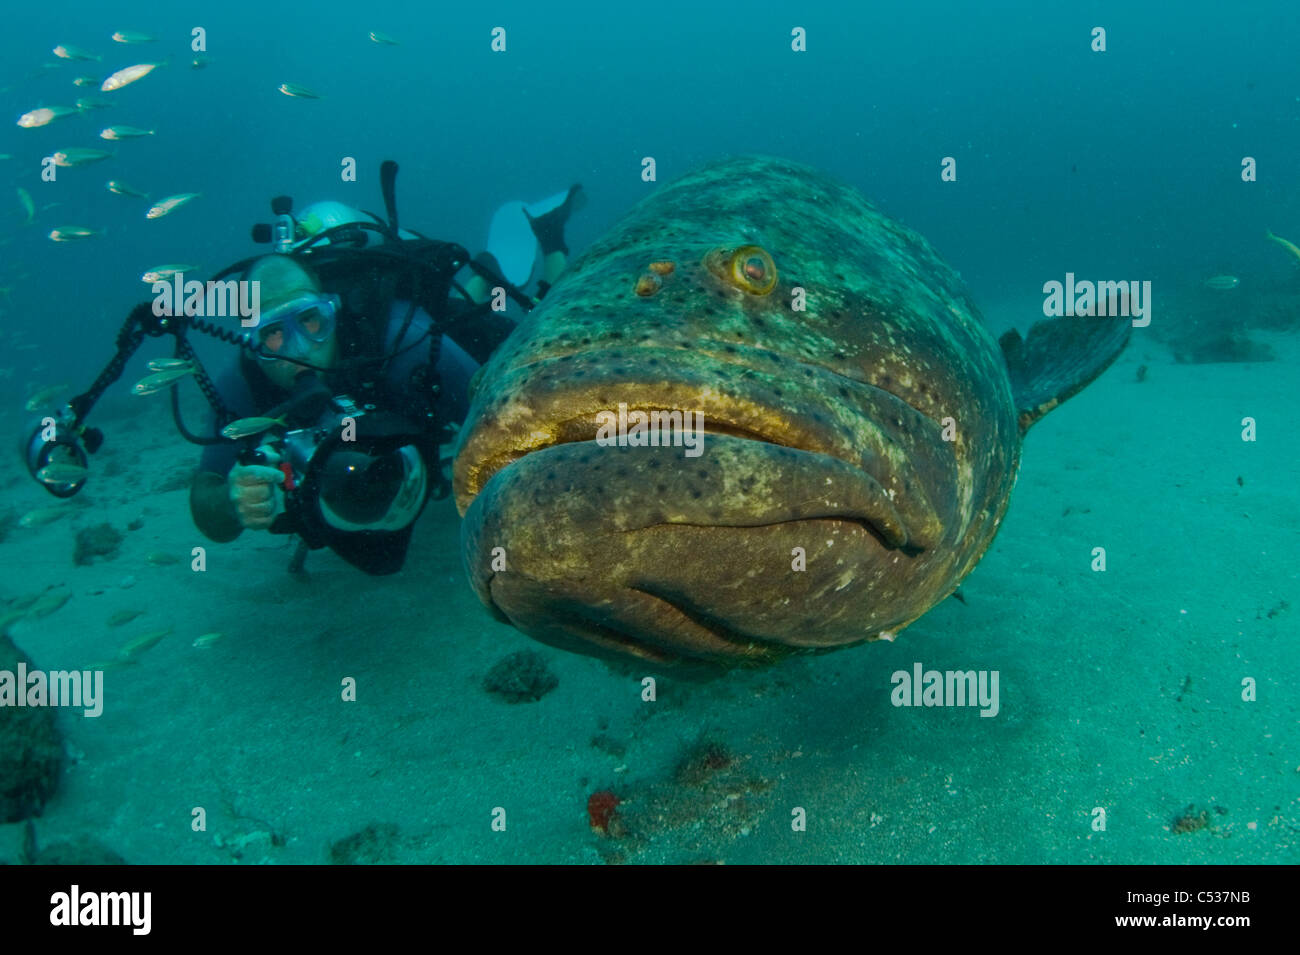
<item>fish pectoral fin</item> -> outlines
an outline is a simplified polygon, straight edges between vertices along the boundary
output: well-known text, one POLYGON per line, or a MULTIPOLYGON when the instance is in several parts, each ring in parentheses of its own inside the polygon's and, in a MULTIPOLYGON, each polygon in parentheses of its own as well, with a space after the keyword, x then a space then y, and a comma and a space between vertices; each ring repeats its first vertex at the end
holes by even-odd
POLYGON ((1021 434, 1025 433, 1037 420, 1092 382, 1121 354, 1128 342, 1133 320, 1126 316, 1054 318, 1036 322, 1024 338, 1014 329, 1004 334, 999 340, 1010 378, 1021 434))

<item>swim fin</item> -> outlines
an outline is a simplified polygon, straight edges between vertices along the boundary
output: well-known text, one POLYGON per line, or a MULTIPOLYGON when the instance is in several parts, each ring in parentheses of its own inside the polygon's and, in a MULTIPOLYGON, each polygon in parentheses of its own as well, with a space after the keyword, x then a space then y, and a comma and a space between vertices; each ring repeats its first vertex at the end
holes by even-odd
POLYGON ((585 194, 580 184, 573 184, 565 195, 561 203, 548 211, 538 214, 532 209, 525 207, 524 213, 540 246, 543 256, 557 251, 565 254, 569 251, 564 238, 564 228, 571 214, 584 206, 586 201, 585 194))

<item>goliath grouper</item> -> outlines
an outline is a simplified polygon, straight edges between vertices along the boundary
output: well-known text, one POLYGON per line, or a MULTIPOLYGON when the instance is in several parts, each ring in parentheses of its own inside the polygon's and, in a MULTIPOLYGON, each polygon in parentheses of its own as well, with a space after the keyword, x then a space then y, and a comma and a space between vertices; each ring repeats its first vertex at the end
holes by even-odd
POLYGON ((878 212, 859 193, 802 165, 770 158, 743 158, 710 165, 655 191, 577 261, 481 371, 453 470, 466 569, 479 598, 499 617, 539 640, 587 653, 627 655, 663 664, 704 660, 737 665, 892 637, 956 589, 987 549, 1004 515, 1017 472, 1022 435, 1035 420, 1100 374, 1126 345, 1128 318, 1071 318, 1037 323, 1025 339, 1010 331, 998 344, 986 331, 957 274, 916 234, 878 212), (622 447, 595 439, 623 404, 623 421, 659 412, 652 441, 633 426, 622 447), (674 412, 702 414, 701 454, 669 441, 674 412))

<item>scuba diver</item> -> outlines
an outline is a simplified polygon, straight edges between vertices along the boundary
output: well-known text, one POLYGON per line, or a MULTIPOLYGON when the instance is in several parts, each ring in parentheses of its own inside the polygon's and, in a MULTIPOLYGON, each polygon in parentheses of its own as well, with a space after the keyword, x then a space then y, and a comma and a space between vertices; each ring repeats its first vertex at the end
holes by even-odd
POLYGON ((439 446, 449 441, 468 409, 469 378, 515 327, 503 310, 506 297, 527 311, 539 301, 566 264, 565 224, 584 201, 580 185, 536 203, 508 202, 493 217, 486 251, 471 259, 463 247, 399 228, 395 199, 396 163, 385 162, 380 169, 388 220, 331 201, 312 204, 295 215, 287 196, 271 201, 276 223, 254 227, 254 240, 273 243, 274 252, 238 262, 212 277, 206 287, 232 277, 259 286, 259 307, 248 334, 238 335, 194 315, 159 317, 150 302, 136 306, 117 338, 118 353, 92 387, 34 433, 27 445, 28 468, 56 497, 72 496, 84 482, 85 450, 97 451, 104 435, 84 424, 87 413, 146 336, 175 335, 175 357, 149 363, 171 390, 173 413, 182 436, 205 447, 191 487, 190 506, 195 526, 210 540, 228 543, 246 528, 297 535, 298 545, 290 570, 300 572, 308 550, 327 546, 366 574, 389 574, 401 569, 413 526, 429 497, 444 498, 449 489, 439 458, 439 446), (211 409, 207 436, 194 435, 184 426, 171 377, 194 377, 211 409), (193 330, 240 346, 233 362, 213 380, 207 375, 187 338, 193 330), (534 295, 522 291, 538 275, 534 295))

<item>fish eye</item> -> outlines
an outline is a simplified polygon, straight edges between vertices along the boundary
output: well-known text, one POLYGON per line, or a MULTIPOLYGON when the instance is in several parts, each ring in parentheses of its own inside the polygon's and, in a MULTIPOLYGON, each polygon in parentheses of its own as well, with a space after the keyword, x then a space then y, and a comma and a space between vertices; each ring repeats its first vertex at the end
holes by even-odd
POLYGON ((771 257, 762 247, 747 245, 733 250, 715 249, 706 256, 705 264, 713 274, 727 283, 741 290, 754 295, 768 295, 776 285, 777 269, 771 257))
POLYGON ((776 280, 776 268, 771 256, 762 248, 755 246, 745 246, 736 250, 731 257, 731 272, 733 283, 744 290, 757 295, 766 295, 774 288, 776 280))

